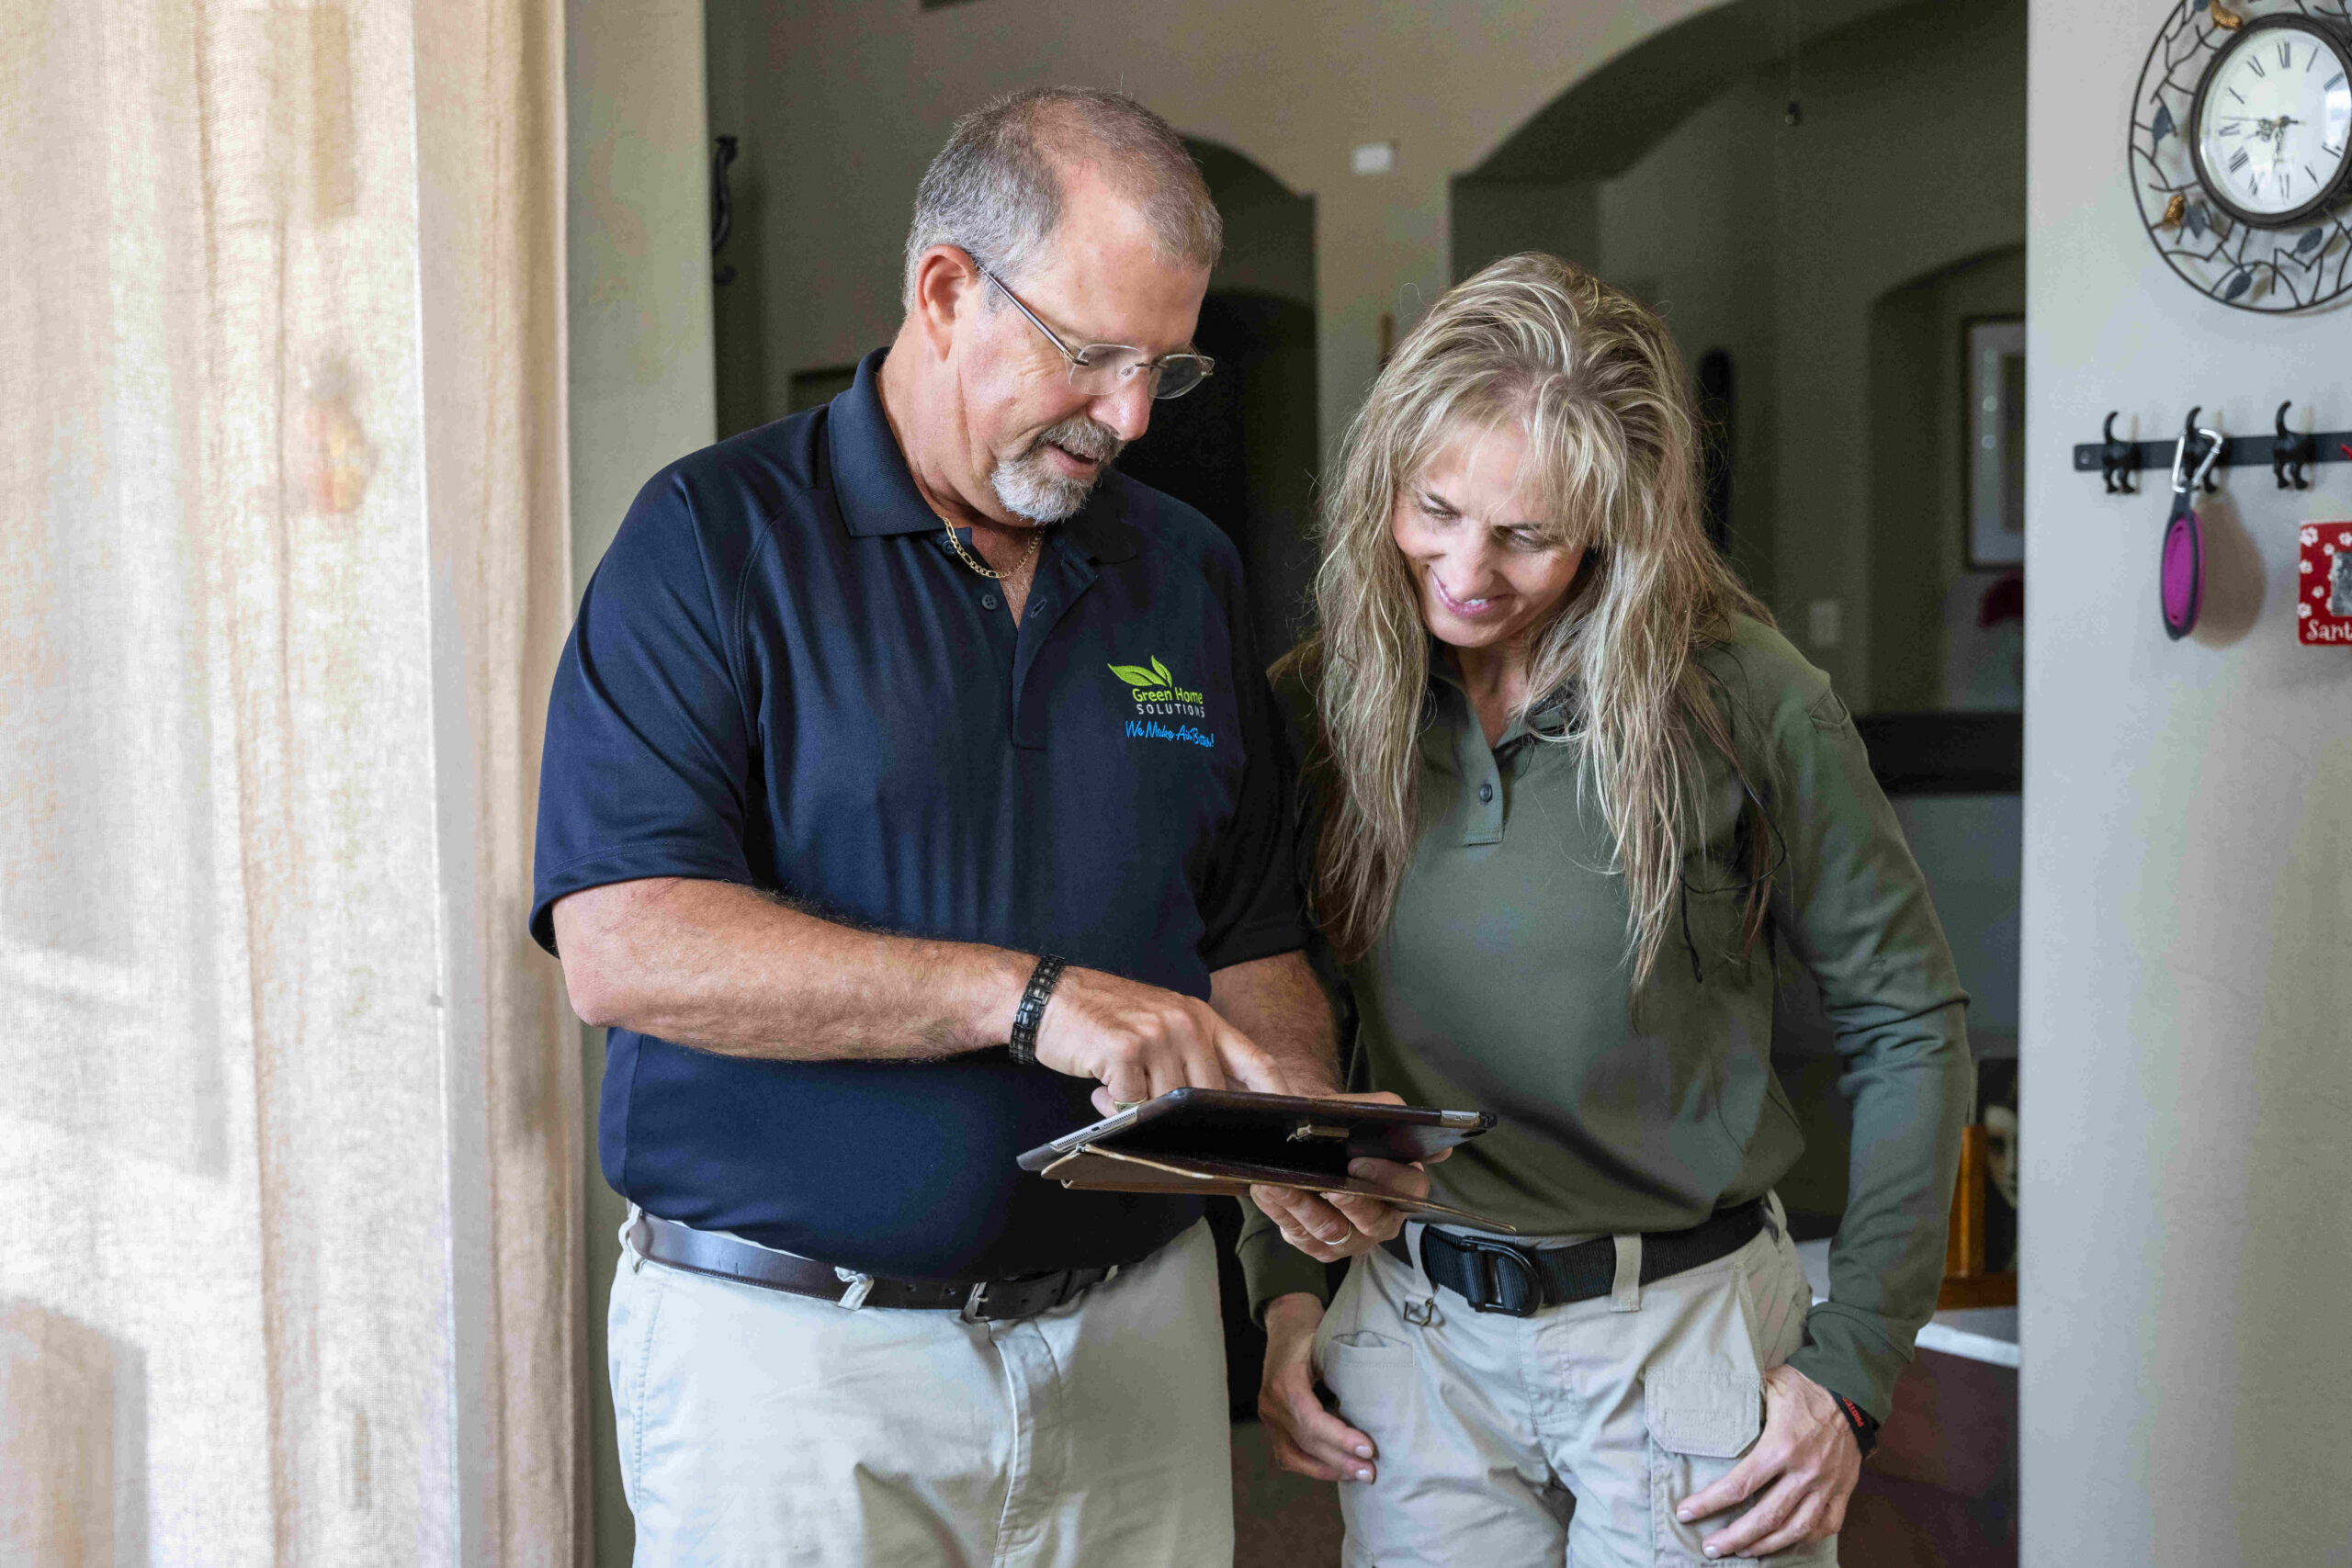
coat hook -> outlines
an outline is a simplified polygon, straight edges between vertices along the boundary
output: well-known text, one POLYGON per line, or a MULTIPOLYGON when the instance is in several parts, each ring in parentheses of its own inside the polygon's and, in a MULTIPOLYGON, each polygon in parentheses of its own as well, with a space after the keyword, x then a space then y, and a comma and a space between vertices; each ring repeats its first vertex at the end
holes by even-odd
POLYGON ((2280 403, 2274 418, 2273 467, 2277 488, 2304 490, 2310 488, 2310 482, 2303 470, 2306 464, 2316 461, 2316 444, 2312 434, 2290 433, 2285 424, 2283 416, 2291 403, 2291 400, 2280 403))
POLYGON ((2101 468, 2106 491, 2110 494, 2136 494, 2136 449, 2132 444, 2117 437, 2112 427, 2120 411, 2109 411, 2103 424, 2103 442, 2101 449, 2101 468))
MULTIPOLYGON (((2218 482, 2212 476, 2211 469, 2226 457, 2228 443, 2227 438, 2215 434, 2212 457, 2202 464, 2203 490, 2209 494, 2218 490, 2218 482)), ((2188 445, 2186 450, 2194 452, 2201 435, 2197 422, 2202 405, 2193 406, 2184 423, 2183 439, 2188 445)))

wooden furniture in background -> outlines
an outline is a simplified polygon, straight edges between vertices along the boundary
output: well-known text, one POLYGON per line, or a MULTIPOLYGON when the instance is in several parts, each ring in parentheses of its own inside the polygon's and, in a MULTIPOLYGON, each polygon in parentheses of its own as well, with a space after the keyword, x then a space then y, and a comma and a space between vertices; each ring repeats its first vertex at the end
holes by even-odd
POLYGON ((1879 1446, 1864 1465, 1839 1539, 1838 1560, 1860 1568, 2018 1568, 2017 1371, 1923 1348, 1897 1382, 1891 1416, 1882 1428, 1879 1446))
POLYGON ((1984 1125, 1973 1123, 1964 1128, 1960 1168, 1951 1207, 1945 1273, 1938 1302, 1938 1311, 2017 1305, 2018 1280, 2015 1272, 1990 1274, 1985 1269, 1986 1138, 1984 1125))

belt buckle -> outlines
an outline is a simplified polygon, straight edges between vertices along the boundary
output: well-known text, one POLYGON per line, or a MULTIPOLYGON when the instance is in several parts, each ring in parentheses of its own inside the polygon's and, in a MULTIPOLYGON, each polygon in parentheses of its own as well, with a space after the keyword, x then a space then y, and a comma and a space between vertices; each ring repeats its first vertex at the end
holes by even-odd
MULTIPOLYGON (((1079 1271, 1065 1269, 1046 1275, 1010 1281, 980 1281, 974 1284, 959 1314, 964 1322, 974 1323, 1007 1318, 1025 1318, 1038 1315, 1069 1301, 1080 1292, 1075 1286, 1079 1271), (1014 1286, 1023 1302, 1009 1313, 991 1315, 987 1310, 989 1293, 997 1286, 1014 1286)), ((1116 1268, 1104 1272, 1104 1280, 1116 1274, 1116 1268)))
POLYGON ((1470 1273, 1477 1293, 1466 1295, 1469 1303, 1476 1313, 1502 1314, 1523 1318, 1532 1317, 1542 1305, 1542 1285, 1534 1267, 1517 1247, 1451 1233, 1444 1238, 1471 1260, 1470 1273), (1517 1307, 1505 1303, 1502 1263, 1506 1259, 1525 1280, 1524 1304, 1517 1307))
POLYGON ((967 1324, 1035 1316, 1068 1299, 1069 1271, 1058 1274, 1021 1280, 978 1281, 973 1285, 958 1315, 967 1324), (1010 1286, 1021 1299, 1007 1312, 992 1314, 988 1309, 992 1290, 1010 1286))

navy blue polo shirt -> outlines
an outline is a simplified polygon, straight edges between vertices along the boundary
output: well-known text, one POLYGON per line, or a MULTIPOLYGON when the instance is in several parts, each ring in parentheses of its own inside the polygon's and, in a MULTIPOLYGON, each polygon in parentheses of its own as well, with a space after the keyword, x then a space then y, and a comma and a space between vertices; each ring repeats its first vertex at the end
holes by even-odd
MULTIPOLYGON (((589 586, 553 684, 541 779, 532 934, 553 952, 550 906, 567 893, 656 875, 710 879, 778 891, 821 915, 910 935, 1064 954, 1070 962, 1205 998, 1212 971, 1302 946, 1282 747, 1233 546, 1196 511, 1112 471, 1081 514, 1046 534, 1025 613, 1016 628, 994 583, 962 564, 912 480, 878 398, 876 352, 833 402, 695 453, 657 475, 641 492, 589 586)), ((1001 1047, 933 1062, 793 1062, 729 1057, 616 1028, 601 1095, 599 1156, 610 1185, 655 1214, 883 1275, 1002 1277, 1134 1259, 1197 1219, 1198 1199, 1075 1192, 1015 1168, 1016 1155, 1094 1119, 1090 1082, 1012 1062, 1001 1047)))

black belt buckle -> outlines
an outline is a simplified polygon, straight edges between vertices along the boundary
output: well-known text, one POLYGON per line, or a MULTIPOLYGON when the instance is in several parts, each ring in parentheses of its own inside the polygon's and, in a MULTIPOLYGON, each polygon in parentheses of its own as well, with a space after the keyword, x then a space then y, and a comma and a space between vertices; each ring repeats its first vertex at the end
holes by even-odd
POLYGON ((1463 1293, 1475 1311, 1483 1314, 1498 1314, 1524 1318, 1533 1316, 1543 1304, 1542 1281, 1532 1263, 1519 1247, 1452 1233, 1443 1239, 1464 1256, 1471 1291, 1463 1293), (1506 1275, 1515 1275, 1524 1283, 1516 1305, 1504 1289, 1506 1275))

